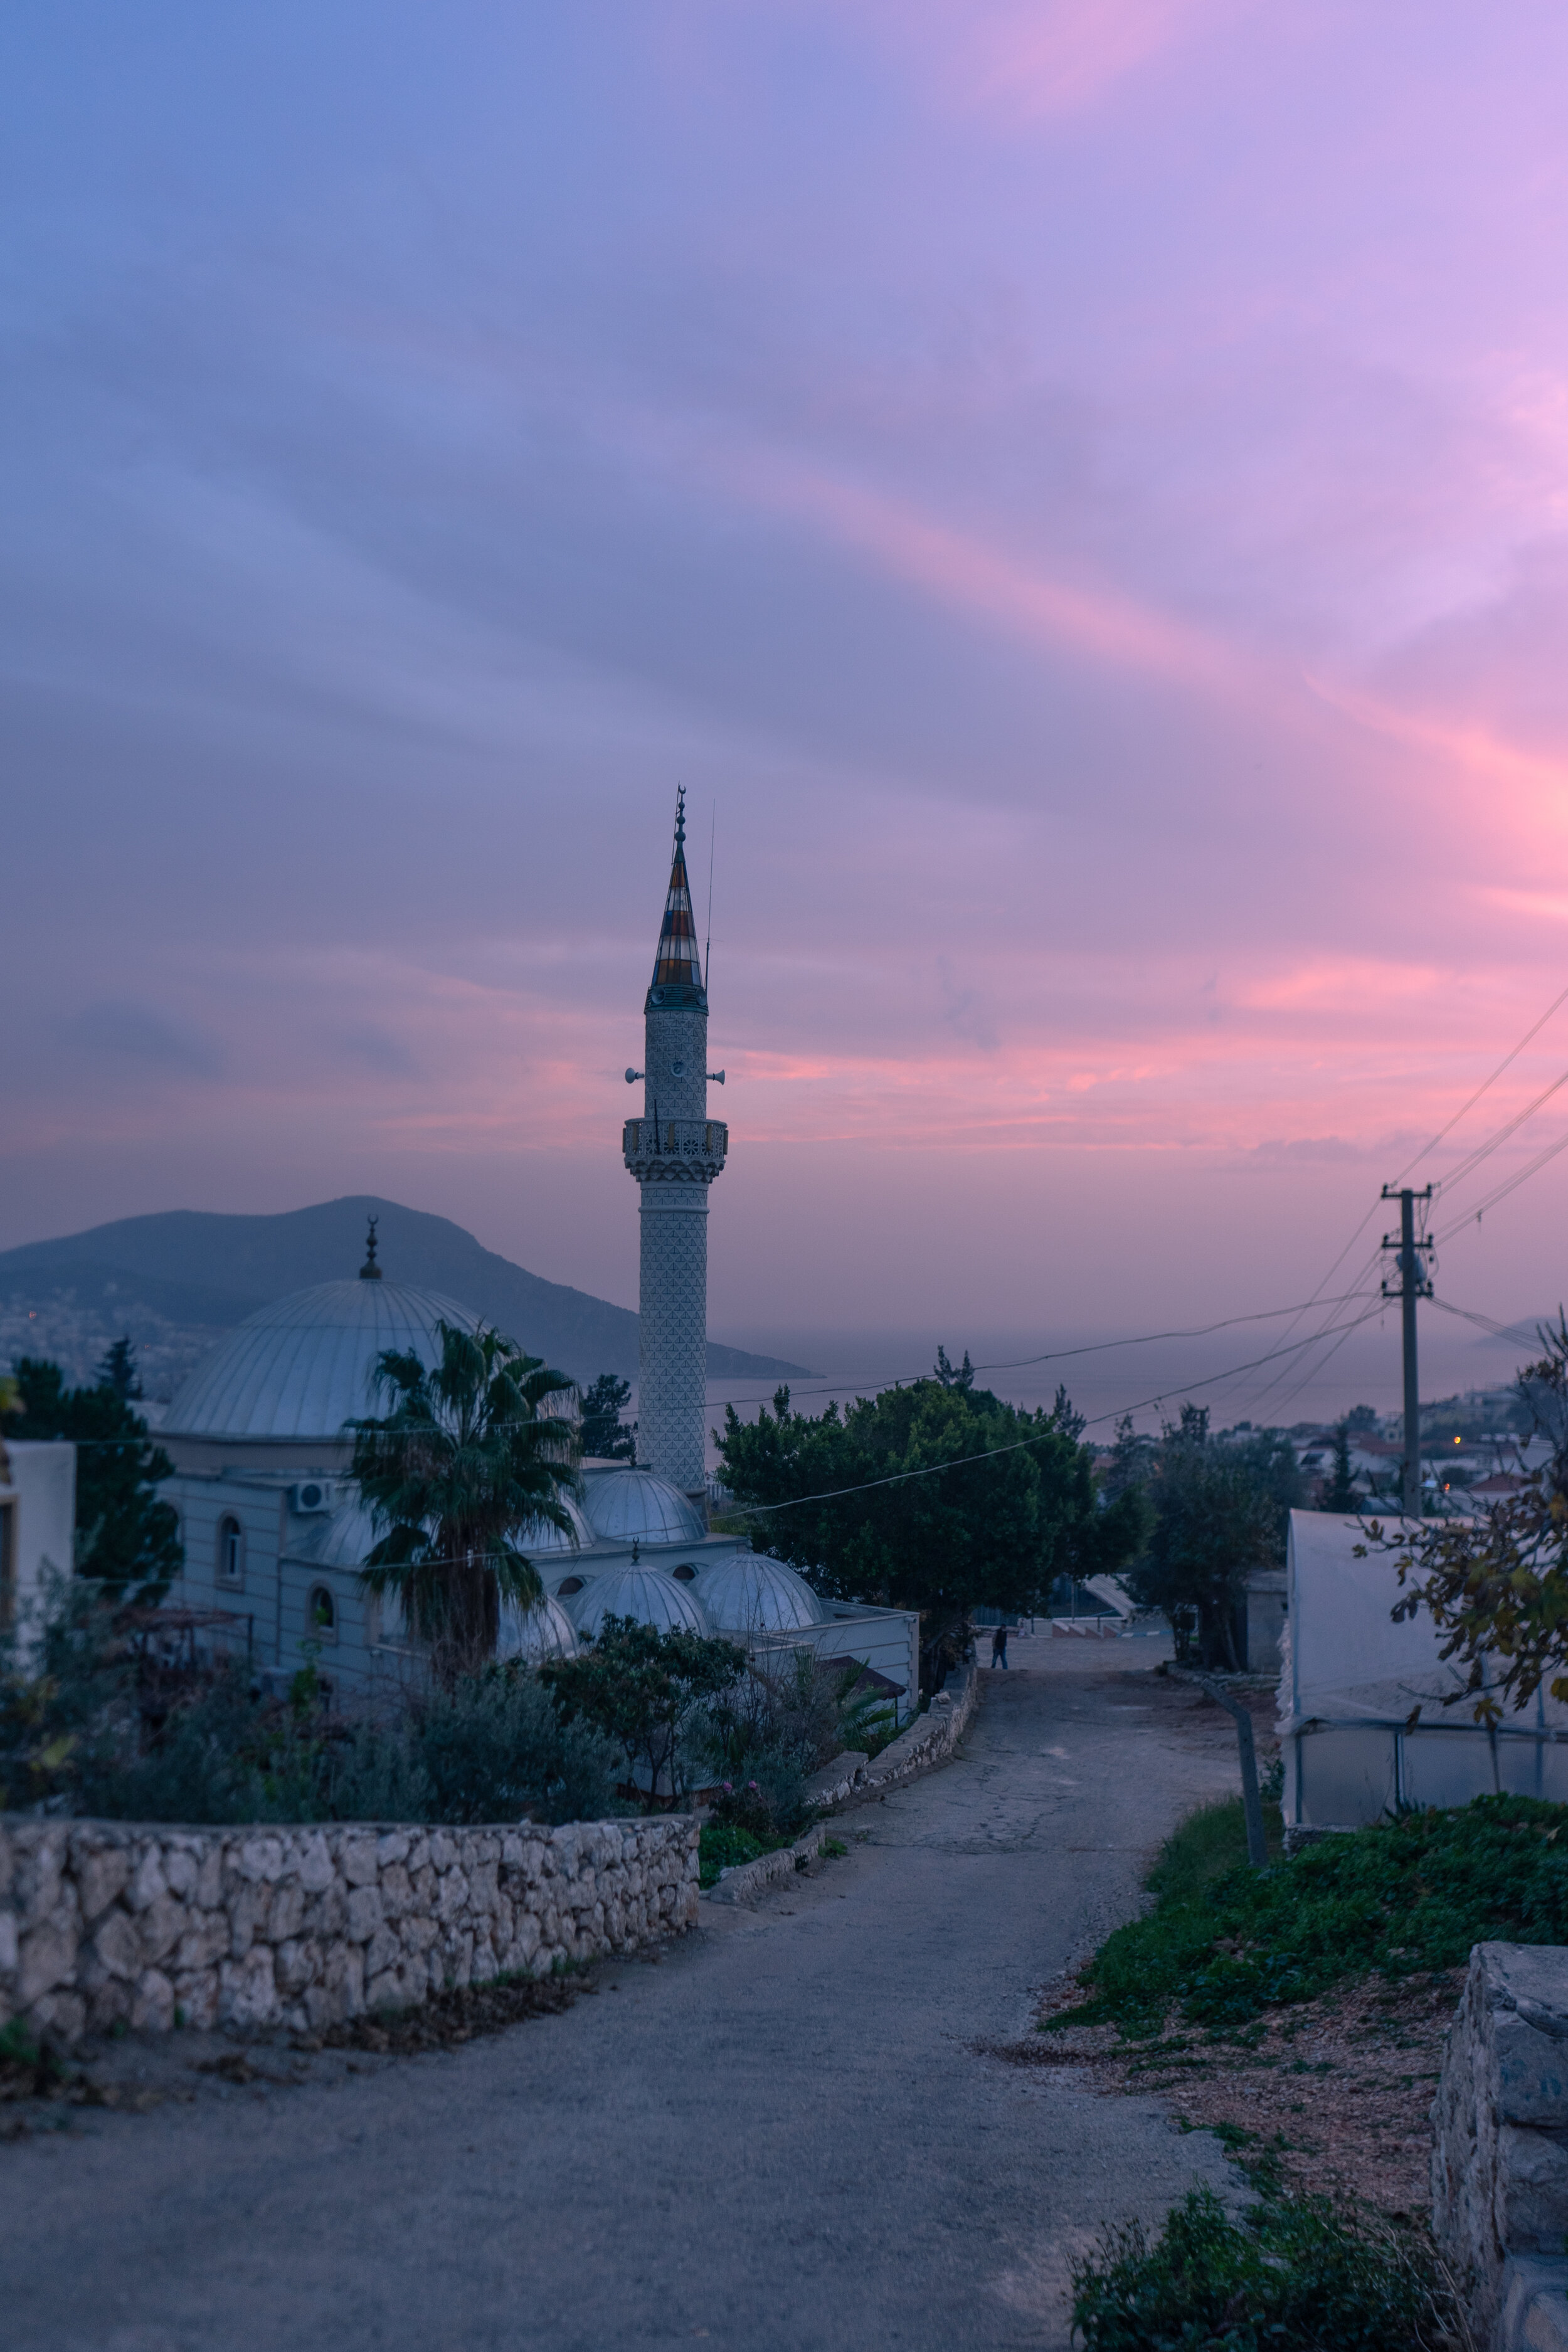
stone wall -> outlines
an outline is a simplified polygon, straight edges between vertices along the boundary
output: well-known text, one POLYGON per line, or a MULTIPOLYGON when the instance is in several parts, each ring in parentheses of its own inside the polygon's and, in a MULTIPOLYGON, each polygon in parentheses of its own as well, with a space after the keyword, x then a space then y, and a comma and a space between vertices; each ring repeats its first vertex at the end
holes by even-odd
POLYGON ((1477 2342, 1489 2352, 1544 2352, 1549 2346, 1568 2348, 1568 1948, 1488 1943, 1473 1948, 1463 1998, 1449 2034, 1433 2115, 1434 2234, 1456 2274, 1468 2285, 1477 2342))
MULTIPOLYGON (((807 1798, 822 1815, 842 1804, 854 1804, 881 1796, 890 1789, 949 1759, 968 1727, 981 1698, 979 1670, 972 1664, 950 1674, 925 1714, 915 1718, 907 1730, 871 1760, 861 1751, 844 1751, 807 1783, 807 1798)), ((820 1822, 792 1845, 725 1870, 706 1899, 724 1903, 749 1903, 772 1885, 790 1878, 799 1863, 810 1860, 824 1833, 820 1822)))
POLYGON ((435 1990, 592 1958, 690 1927, 698 1916, 698 1824, 693 1817, 451 1830, 354 1824, 304 1828, 188 1829, 12 1817, 0 1820, 0 2026, 17 2017, 62 2042, 118 2022, 160 2032, 178 2023, 314 2030, 372 2009, 410 2006, 435 1990))

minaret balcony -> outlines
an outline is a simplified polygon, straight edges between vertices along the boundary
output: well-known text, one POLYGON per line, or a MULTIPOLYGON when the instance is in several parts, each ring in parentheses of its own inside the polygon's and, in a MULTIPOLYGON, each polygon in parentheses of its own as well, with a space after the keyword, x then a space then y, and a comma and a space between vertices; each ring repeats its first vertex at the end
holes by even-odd
POLYGON ((639 1182, 711 1182, 723 1169, 728 1147, 728 1128, 725 1122, 716 1120, 632 1118, 623 1124, 623 1150, 626 1167, 639 1182))

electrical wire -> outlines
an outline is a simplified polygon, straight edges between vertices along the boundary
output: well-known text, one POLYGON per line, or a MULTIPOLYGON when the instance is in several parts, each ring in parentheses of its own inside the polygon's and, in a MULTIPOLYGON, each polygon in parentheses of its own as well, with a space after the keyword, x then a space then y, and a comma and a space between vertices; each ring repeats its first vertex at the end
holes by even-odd
POLYGON ((1565 988, 1475 1092, 1431 1140, 1412 1159, 1394 1180, 1394 1188, 1399 1186, 1406 1176, 1440 1144, 1506 1070, 1564 1003, 1568 1003, 1568 988, 1565 988))

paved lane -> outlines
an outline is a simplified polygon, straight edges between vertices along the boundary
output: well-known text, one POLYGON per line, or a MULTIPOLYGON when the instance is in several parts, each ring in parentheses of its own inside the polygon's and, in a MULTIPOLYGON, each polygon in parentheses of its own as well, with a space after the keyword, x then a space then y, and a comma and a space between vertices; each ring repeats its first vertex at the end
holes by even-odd
POLYGON ((1012 1673, 993 1675, 963 1759, 849 1820, 853 1853, 743 1914, 704 1905, 705 1925, 658 1966, 616 1965, 600 1998, 453 2053, 401 2062, 347 2084, 89 2121, 82 2134, 0 2147, 5 2341, 12 2352, 293 2352, 317 2346, 599 2352, 700 2341, 734 2352, 1066 2346, 1064 2286, 1069 2263, 1106 2221, 1156 2214, 1194 2179, 1224 2176, 1213 2142, 1173 2135, 1152 2104, 1097 2096, 1078 2075, 1014 2068, 974 2049, 1026 2031, 1033 1991, 1129 1912, 1148 1853, 1191 1803, 1235 1786, 1234 1747, 1180 1693, 1149 1687, 1151 1644, 1018 1643, 1012 1673))

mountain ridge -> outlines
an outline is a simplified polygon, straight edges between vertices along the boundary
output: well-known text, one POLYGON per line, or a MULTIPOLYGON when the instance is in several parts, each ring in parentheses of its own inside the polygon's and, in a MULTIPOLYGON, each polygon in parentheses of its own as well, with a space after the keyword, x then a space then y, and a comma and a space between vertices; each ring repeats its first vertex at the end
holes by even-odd
MULTIPOLYGON (((487 1248, 454 1221, 374 1196, 356 1195, 265 1216, 175 1209, 127 1219, 0 1252, 0 1298, 25 1311, 68 1297, 78 1315, 99 1313, 117 1330, 142 1314, 159 1324, 221 1331, 288 1292, 356 1275, 363 1259, 367 1218, 377 1217, 378 1260, 387 1278, 445 1293, 584 1383, 602 1370, 637 1379, 637 1315, 570 1286, 550 1282, 487 1248)), ((802 1377, 806 1367, 709 1341, 709 1377, 722 1380, 802 1377)))

